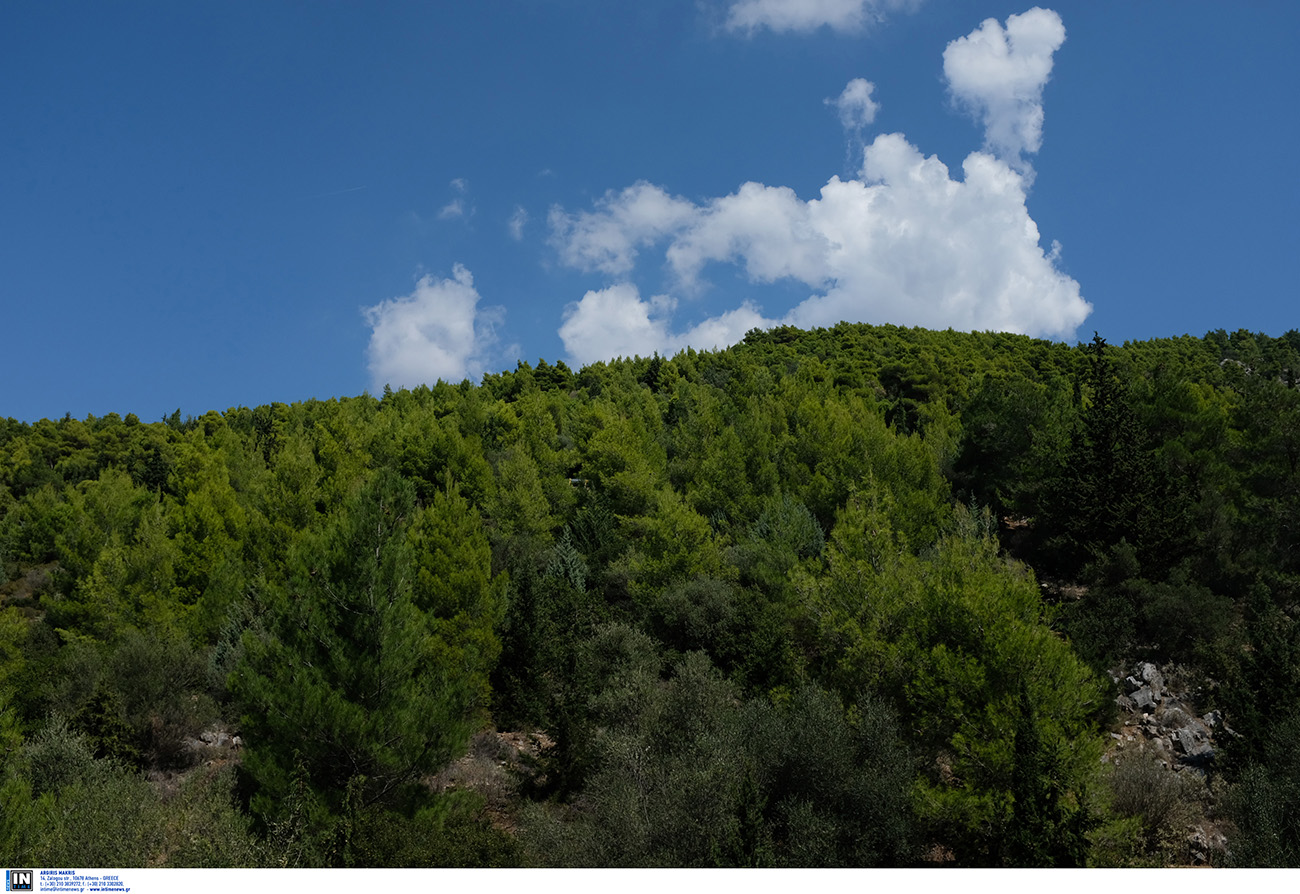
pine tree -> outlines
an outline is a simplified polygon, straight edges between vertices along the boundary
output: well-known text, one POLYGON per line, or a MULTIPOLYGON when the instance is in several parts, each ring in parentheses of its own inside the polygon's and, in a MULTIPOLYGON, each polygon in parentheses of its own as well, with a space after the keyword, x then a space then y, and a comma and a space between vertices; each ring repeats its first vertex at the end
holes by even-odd
MULTIPOLYGON (((454 757, 472 732, 471 712, 483 687, 483 669, 468 661, 416 600, 432 586, 421 581, 420 566, 408 532, 419 513, 411 483, 385 470, 366 483, 319 534, 305 536, 292 561, 291 577, 267 602, 263 631, 244 636, 245 659, 234 675, 233 686, 247 708, 243 723, 247 747, 244 764, 259 788, 252 807, 268 822, 279 821, 279 804, 290 793, 298 764, 310 786, 334 812, 342 811, 345 794, 366 806, 398 803, 406 786, 454 757)), ((492 613, 455 612, 467 626, 492 625, 492 613)), ((477 544, 471 535, 464 544, 471 551, 477 544)))
POLYGON ((1180 486, 1156 461, 1148 433, 1137 417, 1129 387, 1114 364, 1105 339, 1096 334, 1088 350, 1089 368, 1086 385, 1089 402, 1081 411, 1064 466, 1050 487, 1040 522, 1048 550, 1047 561, 1067 573, 1075 573, 1125 540, 1135 548, 1146 577, 1161 578, 1179 559, 1186 548, 1187 498, 1180 486))

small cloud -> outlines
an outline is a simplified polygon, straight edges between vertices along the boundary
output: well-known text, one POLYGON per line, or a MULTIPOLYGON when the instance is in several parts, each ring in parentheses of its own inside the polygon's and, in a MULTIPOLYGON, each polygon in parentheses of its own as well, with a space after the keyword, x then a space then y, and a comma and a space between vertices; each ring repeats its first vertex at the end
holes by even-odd
POLYGON ((771 282, 787 278, 821 286, 834 275, 825 262, 832 247, 825 235, 810 218, 809 207, 792 189, 749 182, 730 195, 710 200, 705 206, 696 209, 689 225, 673 237, 666 251, 666 259, 684 286, 694 289, 705 265, 714 261, 742 264, 752 282, 771 282))
POLYGON ((457 263, 450 278, 437 280, 428 275, 421 278, 411 294, 384 301, 363 310, 367 322, 373 329, 366 355, 374 389, 381 390, 384 386, 411 387, 443 380, 455 383, 467 377, 477 378, 486 366, 487 353, 496 341, 494 327, 504 320, 504 310, 500 308, 478 308, 479 297, 469 270, 457 263))
POLYGON ((841 32, 857 32, 882 21, 892 12, 910 12, 919 7, 923 0, 735 0, 729 6, 725 19, 725 29, 750 35, 763 28, 776 32, 795 32, 808 33, 825 26, 841 32))
POLYGON ((522 241, 524 229, 529 219, 529 215, 524 207, 517 204, 507 223, 508 232, 513 240, 518 241, 522 241))
POLYGON ((1022 155, 1037 152, 1041 146, 1043 119, 1042 93, 1053 67, 1053 54, 1064 42, 1067 33, 1057 12, 1036 7, 1022 14, 1008 16, 1005 29, 995 19, 989 18, 968 35, 952 41, 944 51, 944 73, 953 99, 982 123, 985 129, 985 147, 1003 160, 1024 171, 1029 168, 1022 155))
POLYGON ((880 106, 872 97, 874 90, 874 84, 862 78, 855 78, 848 83, 840 95, 834 99, 826 99, 825 103, 836 107, 842 125, 847 132, 858 134, 873 122, 880 106))
POLYGON ((601 290, 587 291, 582 300, 567 306, 559 333, 570 361, 579 366, 615 357, 649 356, 655 353, 671 356, 689 345, 705 351, 737 343, 752 328, 769 328, 778 322, 765 319, 748 301, 737 309, 706 320, 683 332, 672 332, 669 322, 677 302, 669 296, 656 296, 647 301, 642 299, 636 286, 630 283, 620 283, 601 290))
POLYGON ((439 210, 437 217, 441 220, 449 220, 463 218, 472 213, 473 209, 462 197, 468 194, 469 183, 466 179, 457 177, 451 180, 449 184, 456 196, 439 210))
POLYGON ((655 352, 666 352, 669 339, 665 316, 671 312, 675 304, 671 299, 662 298, 642 301, 636 286, 629 283, 620 283, 601 290, 588 291, 581 300, 566 307, 559 333, 570 359, 579 365, 620 356, 648 356, 655 352))

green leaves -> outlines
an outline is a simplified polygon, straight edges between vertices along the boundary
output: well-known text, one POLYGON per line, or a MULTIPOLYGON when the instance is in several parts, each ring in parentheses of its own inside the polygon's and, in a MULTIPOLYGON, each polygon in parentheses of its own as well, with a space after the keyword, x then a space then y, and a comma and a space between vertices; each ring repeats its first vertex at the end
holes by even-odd
POLYGON ((741 699, 701 652, 687 653, 663 675, 663 662, 652 641, 624 625, 601 627, 583 647, 582 667, 591 688, 591 773, 567 821, 556 811, 534 811, 525 837, 538 857, 555 866, 893 866, 910 858, 907 795, 910 761, 890 712, 873 699, 863 699, 847 714, 837 698, 813 686, 801 687, 777 705, 761 698, 741 699))
MULTIPOLYGON (((844 324, 824 330, 753 332, 731 350, 593 364, 575 374, 560 364, 372 396, 228 410, 148 426, 131 417, 0 424, 0 737, 14 749, 55 710, 109 753, 155 769, 186 764, 184 741, 220 719, 232 733, 243 714, 245 786, 279 859, 308 863, 509 858, 471 806, 429 802, 414 783, 454 755, 475 726, 540 727, 556 742, 531 793, 564 800, 542 827, 568 862, 819 865, 909 860, 909 827, 965 863, 1077 863, 1097 756, 1095 720, 1110 697, 1078 657, 1174 660, 1235 684, 1228 722, 1245 734, 1227 771, 1286 787, 1287 764, 1263 743, 1276 729, 1270 709, 1297 701, 1294 657, 1300 452, 1300 334, 1275 339, 1243 332, 1086 348, 997 333, 957 333, 844 324), (1069 579, 1045 586, 1001 549, 1069 579)), ((0 830, 14 842, 53 819, 44 804, 0 830)), ((33 768, 17 762, 0 784, 29 801, 33 768)), ((132 786, 114 777, 102 785, 134 805, 132 786)), ((1282 822, 1261 806, 1261 830, 1282 822)))
POLYGON ((1049 627, 1033 576, 1000 556, 989 527, 960 506, 955 509, 956 525, 928 553, 913 556, 891 522, 897 509, 888 498, 870 492, 851 502, 837 522, 828 551, 829 574, 804 583, 809 613, 817 620, 825 649, 821 671, 845 693, 868 689, 886 694, 906 721, 912 740, 935 760, 915 782, 916 811, 940 839, 953 843, 959 860, 970 863, 997 862, 1002 849, 1001 837, 1014 818, 1017 736, 1033 735, 1043 763, 1059 776, 1057 796, 1079 801, 1093 774, 1097 749, 1091 721, 1105 694, 1101 684, 1049 627), (1032 710, 1028 722, 1024 716, 1026 699, 1032 710))

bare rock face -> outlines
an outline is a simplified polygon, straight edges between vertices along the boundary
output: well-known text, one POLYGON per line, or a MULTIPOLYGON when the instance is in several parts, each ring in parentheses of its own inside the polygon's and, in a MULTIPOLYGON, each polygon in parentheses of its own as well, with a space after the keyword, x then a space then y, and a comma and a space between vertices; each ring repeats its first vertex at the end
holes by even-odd
POLYGON ((1223 865, 1228 855, 1228 841, 1218 827, 1213 808, 1206 808, 1212 802, 1211 787, 1216 735, 1221 739, 1235 735, 1226 725, 1219 711, 1201 714, 1196 708, 1197 691, 1182 682, 1177 667, 1161 668, 1149 661, 1131 667, 1112 670, 1111 677, 1118 690, 1115 697, 1120 723, 1102 759, 1118 766, 1143 766, 1159 768, 1151 783, 1158 790, 1178 790, 1180 786, 1192 807, 1186 807, 1187 815, 1181 815, 1169 833, 1187 836, 1179 853, 1167 855, 1174 865, 1223 865))
POLYGON ((1161 669, 1153 662, 1142 662, 1131 668, 1127 674, 1123 671, 1112 673, 1112 678, 1123 690, 1115 699, 1123 721, 1123 731, 1116 737, 1120 748, 1127 748, 1131 742, 1137 749, 1163 753, 1176 770, 1188 768, 1205 769, 1213 759, 1215 733, 1225 731, 1221 715, 1216 711, 1198 718, 1189 703, 1189 694, 1171 690, 1161 669))

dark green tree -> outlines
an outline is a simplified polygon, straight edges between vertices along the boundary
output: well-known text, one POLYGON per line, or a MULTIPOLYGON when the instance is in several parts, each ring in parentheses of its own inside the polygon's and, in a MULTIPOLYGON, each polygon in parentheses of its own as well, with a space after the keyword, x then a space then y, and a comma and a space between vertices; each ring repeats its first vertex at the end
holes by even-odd
POLYGON ((1022 687, 1014 741, 1014 765, 1011 792, 1013 800, 1011 818, 1005 839, 1003 861, 1010 866, 1035 866, 1082 867, 1086 861, 1087 847, 1088 811, 1081 801, 1067 792, 1069 782, 1057 754, 1043 742, 1040 725, 1026 687, 1022 687))
POLYGON ((1290 868, 1300 865, 1300 758, 1294 744, 1300 733, 1300 714, 1291 713, 1271 728, 1260 748, 1261 760, 1247 766, 1229 800, 1229 808, 1239 832, 1232 842, 1232 862, 1239 866, 1290 868))
POLYGON ((419 512, 411 483, 386 470, 365 483, 319 534, 305 535, 292 557, 289 580, 268 592, 262 629, 250 630, 243 638, 244 660, 233 676, 233 688, 246 708, 243 722, 247 745, 244 764, 257 787, 252 809, 270 823, 279 820, 279 806, 293 788, 296 766, 321 804, 331 812, 343 811, 345 796, 363 807, 401 804, 414 781, 450 760, 464 746, 473 728, 472 706, 483 685, 483 668, 471 661, 464 667, 464 649, 451 647, 416 599, 420 565, 407 534, 419 512))
POLYGON ((1133 545, 1146 576, 1158 580, 1185 555, 1187 548, 1188 505, 1184 488, 1156 459, 1148 433, 1138 417, 1129 387, 1104 338, 1096 334, 1088 350, 1088 373, 1081 389, 1088 399, 1080 414, 1064 464, 1048 490, 1039 519, 1040 536, 1047 544, 1039 559, 1059 572, 1073 575, 1123 539, 1133 545))

